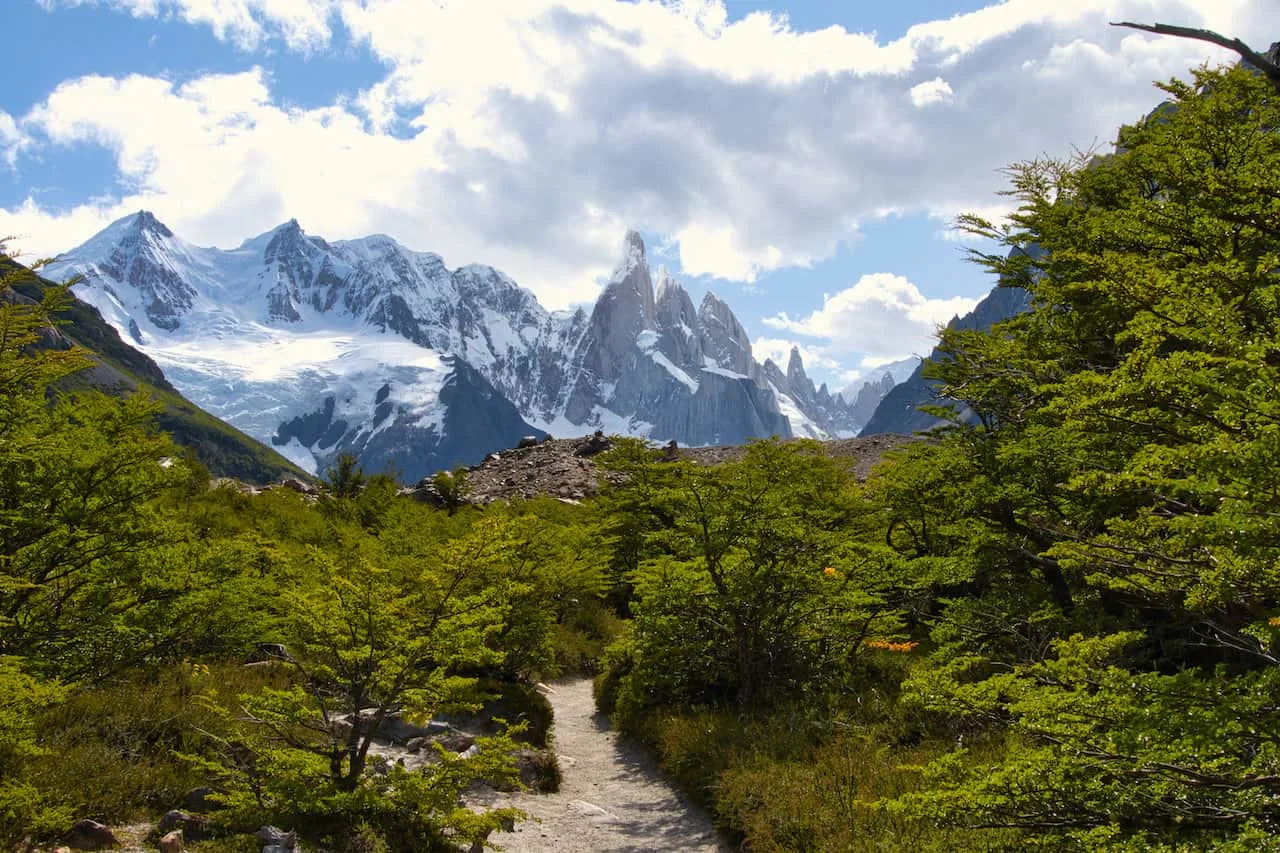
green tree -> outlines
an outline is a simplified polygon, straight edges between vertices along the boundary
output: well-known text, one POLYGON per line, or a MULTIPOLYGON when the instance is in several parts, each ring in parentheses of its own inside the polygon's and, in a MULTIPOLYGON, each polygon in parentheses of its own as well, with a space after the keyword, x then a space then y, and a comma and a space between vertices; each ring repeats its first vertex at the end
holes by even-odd
POLYGON ((1114 156, 1025 163, 1010 170, 1019 210, 1005 230, 970 217, 968 226, 1013 248, 1035 245, 1044 251, 982 256, 1004 285, 1028 288, 1034 309, 987 332, 947 331, 934 375, 944 381, 944 395, 975 413, 976 423, 955 425, 940 448, 912 452, 952 459, 951 483, 939 500, 907 502, 890 538, 919 576, 956 583, 936 619, 940 666, 914 681, 913 700, 936 714, 1010 736, 1002 764, 969 763, 959 753, 934 766, 928 792, 908 801, 922 813, 954 825, 1023 827, 1049 849, 1258 849, 1278 827, 1280 712, 1268 698, 1280 687, 1276 653, 1278 461, 1280 357, 1280 103, 1266 80, 1246 70, 1201 70, 1191 83, 1165 83, 1171 104, 1121 132, 1114 156))
POLYGON ((859 525, 871 523, 851 473, 814 443, 766 442, 753 443, 741 460, 710 468, 689 462, 661 462, 632 447, 613 458, 609 464, 628 475, 615 500, 632 513, 631 529, 644 530, 645 554, 635 575, 634 623, 630 641, 634 659, 619 700, 642 705, 729 702, 744 710, 835 685, 850 670, 865 641, 898 630, 897 610, 886 597, 888 553, 882 546, 868 545, 854 535, 859 525))
POLYGON ((380 732, 394 717, 424 722, 439 710, 454 710, 475 697, 475 680, 461 674, 498 663, 501 655, 490 641, 503 628, 517 585, 508 578, 512 537, 498 520, 483 520, 468 534, 441 540, 430 531, 406 525, 389 527, 382 542, 357 526, 335 527, 336 548, 309 551, 285 594, 284 632, 296 677, 292 686, 240 696, 242 716, 251 725, 249 744, 227 743, 221 761, 203 764, 225 776, 233 820, 240 815, 247 824, 269 817, 328 831, 359 816, 374 820, 389 839, 407 833, 420 843, 439 842, 446 827, 477 842, 514 813, 502 809, 479 815, 457 805, 460 793, 478 777, 511 783, 513 742, 506 736, 481 740, 479 755, 464 759, 442 754, 440 762, 416 772, 378 773, 370 760, 380 732))
POLYGON ((46 288, 38 304, 12 289, 33 275, 0 254, 0 520, 0 655, 26 656, 30 662, 75 677, 104 676, 124 660, 115 621, 133 605, 149 551, 162 542, 167 532, 155 513, 154 500, 183 482, 188 477, 169 438, 155 429, 156 405, 140 394, 123 401, 95 391, 70 391, 66 380, 93 363, 83 351, 66 346, 52 318, 69 298, 66 286, 46 288))

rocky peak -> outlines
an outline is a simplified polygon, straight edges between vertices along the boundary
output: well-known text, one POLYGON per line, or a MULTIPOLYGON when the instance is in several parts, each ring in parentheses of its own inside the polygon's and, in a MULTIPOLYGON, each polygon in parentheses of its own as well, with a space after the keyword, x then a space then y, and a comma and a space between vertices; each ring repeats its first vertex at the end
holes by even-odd
POLYGON ((711 291, 704 296, 698 311, 699 326, 702 333, 704 352, 721 367, 743 375, 752 376, 756 371, 749 336, 728 305, 711 291))
POLYGON ((789 396, 791 389, 786 375, 776 363, 771 359, 767 358, 762 366, 763 379, 780 392, 789 396))
POLYGON ((636 231, 628 231, 624 240, 623 257, 594 306, 577 358, 576 381, 567 399, 566 416, 574 423, 582 423, 591 416, 594 406, 609 396, 607 389, 615 387, 620 378, 632 372, 638 355, 638 343, 646 331, 652 337, 657 328, 655 316, 655 295, 642 239, 636 231))
POLYGON ((155 217, 151 211, 141 210, 135 216, 133 220, 134 227, 141 234, 150 234, 165 238, 173 238, 173 232, 155 217))
POLYGON ((298 255, 305 251, 306 237, 296 219, 292 219, 270 232, 271 236, 264 253, 264 260, 268 263, 287 260, 291 255, 298 255))
POLYGON ((697 315, 688 292, 676 281, 664 267, 659 267, 657 274, 658 285, 655 307, 655 323, 661 334, 658 346, 660 351, 674 362, 696 371, 702 367, 702 343, 697 331, 698 327, 697 315))
POLYGON ((623 256, 613 275, 614 280, 625 278, 631 271, 640 266, 647 266, 646 251, 642 236, 636 230, 628 230, 625 235, 624 240, 623 256))
POLYGON ((789 382, 794 386, 800 383, 806 383, 809 381, 804 368, 802 357, 798 348, 793 346, 790 351, 788 360, 787 375, 789 382))
POLYGON ((598 300, 593 315, 593 327, 600 320, 601 331, 610 331, 616 327, 630 333, 632 342, 640 331, 655 328, 655 293, 646 258, 644 243, 638 232, 628 231, 624 243, 624 256, 598 300))

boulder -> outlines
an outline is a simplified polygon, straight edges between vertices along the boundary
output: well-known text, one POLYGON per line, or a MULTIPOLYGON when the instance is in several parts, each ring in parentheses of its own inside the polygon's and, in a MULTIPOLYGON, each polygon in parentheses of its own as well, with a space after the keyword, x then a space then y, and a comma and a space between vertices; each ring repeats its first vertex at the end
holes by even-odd
POLYGON ((276 660, 291 662, 293 660, 284 645, 279 643, 259 643, 246 660, 246 663, 255 663, 276 660))
POLYGON ((286 478, 281 481, 281 486, 306 495, 315 495, 318 491, 315 487, 296 478, 286 478))
POLYGON ((594 456, 611 448, 613 443, 598 430, 596 433, 577 445, 573 452, 576 457, 589 457, 594 456))
POLYGON ((170 833, 176 830, 181 832, 183 840, 193 842, 207 840, 214 837, 214 829, 209 820, 177 809, 168 812, 161 818, 157 825, 157 831, 162 834, 170 833))
POLYGON ((180 853, 183 849, 183 834, 182 830, 173 830, 160 838, 158 847, 162 853, 180 853))
POLYGON ((463 753, 470 749, 476 742, 476 736, 451 728, 449 731, 438 737, 434 738, 435 742, 440 743, 445 749, 455 753, 463 753))
POLYGON ((89 819, 82 819, 73 825, 67 835, 67 842, 73 848, 84 850, 99 850, 117 847, 119 843, 114 834, 107 826, 89 819))
POLYGON ((184 796, 182 805, 186 811, 200 813, 216 811, 225 807, 212 800, 211 796, 221 793, 216 788, 204 786, 196 788, 190 791, 184 796))
POLYGON ((263 843, 262 853, 289 853, 297 848, 297 837, 294 831, 287 832, 277 827, 270 825, 264 825, 254 834, 257 839, 263 843))
POLYGON ((176 809, 168 812, 162 816, 157 825, 158 832, 167 833, 174 829, 183 827, 188 821, 193 820, 193 817, 185 812, 176 809))
MULTIPOLYGON (((434 739, 448 732, 450 728, 447 724, 435 721, 429 721, 424 725, 417 725, 406 720, 397 713, 390 713, 380 724, 375 733, 375 739, 400 744, 406 744, 415 739, 422 738, 434 739)), ((345 715, 339 718, 339 724, 345 728, 350 726, 351 715, 345 715)), ((366 719, 372 717, 376 712, 372 709, 365 709, 360 715, 366 719)))
POLYGON ((527 435, 520 438, 517 445, 517 449, 533 448, 537 446, 539 442, 537 436, 527 435))
MULTIPOLYGON (((425 751, 430 752, 430 744, 438 743, 447 750, 456 753, 461 753, 469 749, 476 741, 476 736, 445 725, 442 729, 438 729, 429 735, 410 738, 404 744, 405 749, 412 754, 420 753, 425 751)), ((431 723, 432 727, 439 726, 439 723, 431 723)))

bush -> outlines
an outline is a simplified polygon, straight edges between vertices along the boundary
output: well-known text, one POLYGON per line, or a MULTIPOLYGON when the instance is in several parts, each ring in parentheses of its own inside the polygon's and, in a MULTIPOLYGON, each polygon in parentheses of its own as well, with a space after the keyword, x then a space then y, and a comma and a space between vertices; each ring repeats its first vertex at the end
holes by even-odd
POLYGON ((554 627, 552 639, 553 647, 553 662, 551 676, 556 677, 572 674, 597 675, 601 670, 601 662, 606 648, 620 635, 626 623, 599 600, 591 599, 582 603, 554 627))

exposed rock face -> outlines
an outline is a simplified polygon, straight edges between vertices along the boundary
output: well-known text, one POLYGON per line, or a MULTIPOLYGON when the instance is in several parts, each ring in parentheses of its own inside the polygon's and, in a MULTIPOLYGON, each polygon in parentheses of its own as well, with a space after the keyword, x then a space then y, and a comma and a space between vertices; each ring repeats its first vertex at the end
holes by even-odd
POLYGON ((318 409, 282 423, 270 442, 280 448, 295 442, 310 449, 318 457, 332 457, 341 452, 355 453, 365 471, 391 474, 401 480, 415 481, 436 471, 478 462, 494 447, 503 447, 532 434, 537 441, 547 434, 532 428, 522 419, 512 403, 495 390, 482 374, 459 358, 444 359, 451 370, 440 385, 434 421, 391 401, 388 383, 372 399, 372 406, 349 420, 336 414, 335 396, 328 396, 318 409))
POLYGON ((854 421, 863 425, 870 421, 880 403, 893 389, 898 384, 890 374, 886 373, 877 380, 873 380, 866 383, 859 389, 851 405, 851 415, 854 421))
POLYGON ((128 226, 121 229, 118 239, 108 255, 99 262, 103 274, 116 281, 128 284, 136 291, 146 315, 156 327, 168 330, 177 328, 181 316, 191 308, 197 294, 193 288, 156 248, 174 234, 148 211, 141 211, 128 226))

